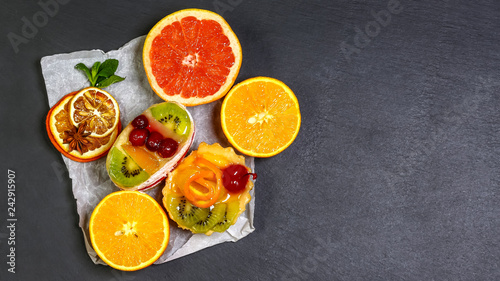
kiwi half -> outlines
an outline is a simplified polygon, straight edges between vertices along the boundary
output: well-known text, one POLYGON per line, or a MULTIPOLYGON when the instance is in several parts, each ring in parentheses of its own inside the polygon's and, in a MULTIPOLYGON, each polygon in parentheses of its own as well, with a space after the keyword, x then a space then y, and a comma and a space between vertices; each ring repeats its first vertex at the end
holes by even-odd
POLYGON ((224 218, 224 215, 226 211, 226 204, 217 204, 213 206, 213 208, 209 210, 208 214, 197 222, 191 227, 194 233, 205 233, 212 229, 216 224, 224 218))
POLYGON ((145 181, 151 176, 147 173, 132 160, 132 158, 127 155, 114 146, 109 153, 111 158, 109 162, 109 167, 108 172, 110 177, 113 181, 121 186, 126 187, 132 187, 136 186, 145 181))
POLYGON ((173 220, 183 227, 190 228, 201 220, 209 215, 210 211, 208 208, 200 208, 193 205, 183 196, 180 197, 170 196, 167 200, 167 209, 173 220))
POLYGON ((235 202, 228 203, 225 211, 224 215, 220 221, 216 223, 212 230, 216 232, 223 232, 227 230, 231 225, 233 225, 237 218, 237 216, 239 212, 239 201, 235 201, 235 202))
POLYGON ((178 105, 170 102, 171 103, 162 103, 157 105, 150 108, 151 115, 158 121, 178 135, 183 137, 187 137, 191 130, 191 125, 190 118, 187 112, 182 108, 178 105))

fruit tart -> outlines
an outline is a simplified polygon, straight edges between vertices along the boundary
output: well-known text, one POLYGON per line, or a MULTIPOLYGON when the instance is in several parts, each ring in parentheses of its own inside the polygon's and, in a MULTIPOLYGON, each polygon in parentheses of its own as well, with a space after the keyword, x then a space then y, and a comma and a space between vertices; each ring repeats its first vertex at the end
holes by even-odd
POLYGON ((232 148, 224 148, 219 144, 209 145, 201 142, 197 151, 194 151, 182 161, 174 171, 169 174, 163 189, 163 203, 171 219, 177 223, 180 228, 189 230, 194 233, 203 233, 210 236, 213 232, 224 232, 233 224, 245 209, 247 204, 251 199, 250 191, 253 187, 252 179, 256 179, 256 174, 251 173, 251 169, 245 166, 245 158, 236 154, 232 148))
POLYGON ((190 147, 195 135, 195 130, 193 118, 183 105, 175 102, 165 102, 151 106, 124 128, 108 154, 106 162, 106 168, 111 179, 115 185, 124 190, 145 190, 158 184, 183 159, 190 147))

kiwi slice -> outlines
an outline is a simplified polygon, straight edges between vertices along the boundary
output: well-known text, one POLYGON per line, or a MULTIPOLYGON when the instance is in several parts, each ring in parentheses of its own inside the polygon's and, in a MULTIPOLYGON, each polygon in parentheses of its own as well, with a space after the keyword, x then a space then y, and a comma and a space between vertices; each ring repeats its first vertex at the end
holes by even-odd
POLYGON ((108 172, 112 180, 119 185, 123 187, 133 187, 138 185, 147 180, 151 176, 147 173, 134 162, 131 157, 130 157, 118 149, 119 148, 113 147, 110 152, 110 156, 109 167, 108 172))
POLYGON ((193 205, 183 196, 179 197, 169 197, 167 203, 167 209, 172 217, 172 219, 180 225, 189 228, 194 225, 202 219, 208 216, 210 212, 209 208, 200 208, 193 205))
POLYGON ((186 110, 182 108, 178 105, 174 103, 169 102, 165 102, 152 107, 150 109, 152 116, 158 121, 178 135, 183 137, 187 137, 191 130, 191 123, 190 118, 186 110))
POLYGON ((191 228, 192 229, 194 233, 205 233, 212 229, 215 225, 218 222, 223 219, 226 209, 226 204, 217 204, 210 208, 212 209, 207 208, 209 211, 207 215, 194 224, 191 228))
POLYGON ((231 225, 233 225, 239 213, 239 201, 235 201, 235 202, 228 203, 223 217, 220 221, 216 223, 212 230, 216 232, 223 232, 227 230, 231 225))

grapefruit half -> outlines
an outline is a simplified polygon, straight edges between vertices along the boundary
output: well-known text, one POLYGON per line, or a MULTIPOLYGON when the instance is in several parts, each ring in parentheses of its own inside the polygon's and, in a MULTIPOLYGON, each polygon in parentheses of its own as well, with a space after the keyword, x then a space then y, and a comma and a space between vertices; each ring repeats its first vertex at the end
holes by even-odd
POLYGON ((233 85, 241 67, 242 57, 241 46, 238 39, 226 21, 219 15, 210 11, 198 9, 186 9, 171 14, 162 19, 151 29, 146 38, 143 50, 143 63, 149 83, 158 96, 167 101, 175 101, 187 106, 192 106, 209 103, 223 97, 233 85))

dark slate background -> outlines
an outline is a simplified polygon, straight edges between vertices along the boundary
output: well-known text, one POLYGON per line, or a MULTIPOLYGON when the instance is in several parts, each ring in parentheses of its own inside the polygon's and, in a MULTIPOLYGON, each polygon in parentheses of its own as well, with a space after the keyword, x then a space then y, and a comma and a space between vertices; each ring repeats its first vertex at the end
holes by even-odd
POLYGON ((1 100, 0 121, 1 167, 4 185, 0 190, 0 280, 450 280, 500 280, 500 140, 500 1, 435 0, 415 1, 408 0, 330 1, 309 0, 258 1, 252 0, 168 1, 91 1, 59 0, 57 11, 44 18, 41 5, 52 0, 31 1, 1 0, 0 5, 1 100), (152 266, 139 272, 125 273, 92 263, 85 250, 69 179, 61 156, 52 146, 45 132, 44 121, 49 108, 40 63, 42 56, 91 49, 114 50, 136 37, 146 34, 154 24, 169 13, 189 7, 204 8, 223 14, 241 41, 244 57, 237 82, 256 76, 270 76, 282 80, 294 90, 300 102, 303 119, 301 131, 293 145, 275 158, 255 160, 259 176, 256 188, 255 232, 237 243, 225 243, 159 266, 152 266), (16 170, 16 274, 7 273, 7 169, 16 170), (13 33, 21 37, 26 20, 32 22, 34 15, 40 27, 15 49, 8 36, 13 33))

